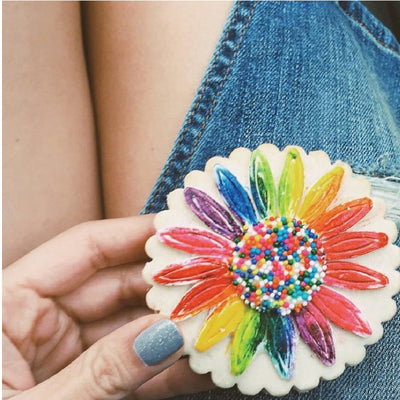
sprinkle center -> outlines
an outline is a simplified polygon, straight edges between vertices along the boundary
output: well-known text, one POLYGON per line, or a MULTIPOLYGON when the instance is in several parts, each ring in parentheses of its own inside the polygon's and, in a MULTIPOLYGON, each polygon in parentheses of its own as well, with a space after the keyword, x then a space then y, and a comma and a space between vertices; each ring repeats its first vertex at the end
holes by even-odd
POLYGON ((233 282, 244 302, 252 308, 260 312, 274 310, 283 315, 287 315, 293 310, 297 312, 311 300, 313 295, 318 291, 325 275, 326 266, 324 250, 316 232, 299 220, 282 217, 270 217, 255 225, 242 227, 245 233, 235 239, 234 250, 232 256, 229 260, 229 268, 233 282))

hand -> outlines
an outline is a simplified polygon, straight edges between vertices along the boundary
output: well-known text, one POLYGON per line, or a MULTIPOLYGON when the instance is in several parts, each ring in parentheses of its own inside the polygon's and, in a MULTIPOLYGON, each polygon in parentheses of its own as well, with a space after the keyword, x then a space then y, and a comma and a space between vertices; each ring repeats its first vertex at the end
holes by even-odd
POLYGON ((152 216, 141 216, 132 218, 98 221, 81 224, 63 233, 35 250, 5 269, 3 276, 3 399, 69 399, 92 400, 121 399, 158 399, 212 388, 209 376, 192 373, 185 359, 178 360, 182 353, 180 332, 173 322, 165 322, 152 329, 153 324, 166 319, 146 308, 144 298, 149 286, 141 279, 141 271, 146 258, 144 243, 153 233, 152 216), (152 340, 156 334, 155 343, 163 341, 163 350, 151 353, 154 348, 152 340))

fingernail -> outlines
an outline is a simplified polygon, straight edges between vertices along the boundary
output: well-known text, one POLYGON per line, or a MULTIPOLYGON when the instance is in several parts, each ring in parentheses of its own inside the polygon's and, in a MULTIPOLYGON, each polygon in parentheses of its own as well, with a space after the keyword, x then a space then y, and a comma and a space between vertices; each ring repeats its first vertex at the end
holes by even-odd
POLYGON ((176 325, 171 320, 161 320, 151 326, 139 334, 134 341, 133 347, 140 360, 147 366, 155 365, 166 359, 182 347, 184 342, 182 337, 176 325))

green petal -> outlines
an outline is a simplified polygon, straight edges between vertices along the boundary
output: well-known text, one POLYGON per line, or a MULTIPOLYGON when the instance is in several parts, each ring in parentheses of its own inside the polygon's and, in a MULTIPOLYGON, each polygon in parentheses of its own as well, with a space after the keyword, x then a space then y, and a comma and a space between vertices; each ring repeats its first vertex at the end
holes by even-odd
POLYGON ((269 163, 261 151, 258 149, 252 153, 250 165, 250 182, 252 195, 259 214, 260 218, 265 218, 269 215, 276 215, 277 210, 275 181, 274 182, 269 163))
POLYGON ((304 172, 303 165, 300 154, 296 148, 292 148, 288 151, 282 172, 279 184, 278 198, 279 202, 279 212, 281 216, 289 217, 290 218, 294 216, 300 203, 302 197, 304 184, 304 172))
POLYGON ((246 311, 235 333, 232 345, 231 356, 231 371, 232 375, 237 376, 243 373, 251 361, 257 349, 257 347, 261 342, 265 334, 266 324, 266 319, 264 315, 249 308, 246 311))

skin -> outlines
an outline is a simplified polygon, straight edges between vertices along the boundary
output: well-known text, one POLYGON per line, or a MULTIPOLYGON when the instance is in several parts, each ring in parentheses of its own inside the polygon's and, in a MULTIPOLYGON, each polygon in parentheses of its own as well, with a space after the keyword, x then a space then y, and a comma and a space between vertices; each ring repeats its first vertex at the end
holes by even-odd
POLYGON ((85 36, 88 50, 88 65, 94 97, 94 104, 100 141, 105 212, 107 217, 122 217, 139 213, 162 168, 213 53, 231 7, 232 2, 93 2, 84 3, 85 36))
POLYGON ((3 398, 19 400, 37 398, 52 399, 56 390, 58 399, 78 398, 82 400, 109 399, 158 399, 213 387, 208 375, 195 375, 189 368, 185 359, 180 360, 182 349, 155 366, 145 367, 132 349, 133 340, 143 330, 164 317, 151 313, 146 307, 144 298, 149 286, 141 279, 141 270, 146 258, 143 244, 154 232, 152 215, 129 218, 90 222, 76 226, 41 246, 13 264, 3 272, 3 398))
POLYGON ((93 115, 82 45, 78 3, 72 2, 5 2, 3 6, 3 201, 3 266, 8 265, 35 247, 66 229, 84 221, 101 218, 102 213, 93 115))

